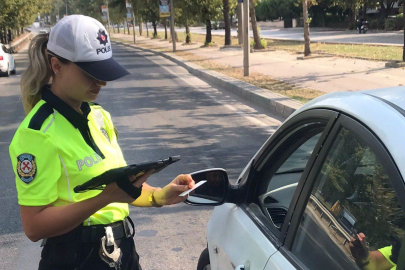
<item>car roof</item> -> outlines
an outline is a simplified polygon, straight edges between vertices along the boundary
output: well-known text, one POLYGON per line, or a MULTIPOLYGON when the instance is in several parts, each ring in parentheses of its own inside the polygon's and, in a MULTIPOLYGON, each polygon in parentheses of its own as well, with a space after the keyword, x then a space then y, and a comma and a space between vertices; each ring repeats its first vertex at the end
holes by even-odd
POLYGON ((292 114, 289 118, 304 111, 318 108, 330 109, 341 112, 356 119, 370 129, 382 142, 393 158, 403 178, 405 175, 405 87, 392 87, 387 88, 363 91, 349 92, 340 92, 324 95, 309 102, 292 114))

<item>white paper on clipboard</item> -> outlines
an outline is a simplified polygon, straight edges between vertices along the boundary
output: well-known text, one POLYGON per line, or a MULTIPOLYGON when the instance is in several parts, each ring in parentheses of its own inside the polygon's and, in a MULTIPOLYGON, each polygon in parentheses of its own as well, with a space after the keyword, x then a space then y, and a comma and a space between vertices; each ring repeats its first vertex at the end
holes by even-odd
POLYGON ((193 188, 186 191, 180 194, 179 196, 185 196, 200 186, 207 182, 207 180, 203 180, 201 181, 196 184, 195 184, 193 188))

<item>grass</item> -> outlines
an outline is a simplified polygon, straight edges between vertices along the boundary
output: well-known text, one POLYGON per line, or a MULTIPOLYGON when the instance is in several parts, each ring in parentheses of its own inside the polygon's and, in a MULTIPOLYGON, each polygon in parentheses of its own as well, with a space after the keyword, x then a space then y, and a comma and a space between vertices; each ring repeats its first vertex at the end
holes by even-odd
MULTIPOLYGON (((319 43, 311 43, 311 51, 314 52, 319 51, 339 55, 345 57, 354 57, 380 61, 401 61, 402 59, 403 48, 398 46, 379 46, 360 44, 341 44, 319 43)), ((266 39, 269 50, 270 49, 282 50, 294 52, 303 52, 304 48, 304 42, 300 41, 274 40, 272 39, 266 39)), ((192 33, 192 42, 196 42, 205 43, 205 34, 200 34, 192 33)), ((221 46, 224 44, 224 36, 218 36, 212 35, 212 43, 221 46)), ((182 30, 177 32, 179 41, 185 42, 185 34, 182 30)), ((238 39, 232 36, 231 41, 232 45, 238 45, 238 39)), ((149 35, 151 38, 153 29, 151 29, 149 35)), ((170 39, 170 32, 168 28, 168 36, 170 39)), ((138 36, 140 31, 135 31, 138 36)), ((146 30, 142 35, 146 36, 146 30)), ((164 33, 161 30, 157 32, 164 33)))
MULTIPOLYGON (((339 44, 317 43, 311 43, 311 50, 314 51, 320 50, 326 53, 330 53, 339 55, 344 56, 365 58, 367 59, 374 60, 393 61, 391 60, 400 61, 402 58, 402 47, 392 46, 379 46, 360 44, 339 44)), ((272 40, 267 39, 268 47, 276 49, 297 52, 303 52, 304 42, 294 41, 272 40)))
MULTIPOLYGON (((224 64, 184 51, 178 51, 174 53, 187 61, 192 62, 208 70, 212 70, 248 83, 294 99, 304 103, 324 94, 324 92, 312 89, 300 88, 292 84, 274 79, 270 76, 255 72, 251 73, 247 78, 243 74, 243 68, 235 68, 228 65, 224 64)), ((136 43, 137 46, 164 52, 172 52, 171 48, 165 47, 152 46, 148 44, 140 43, 136 43)), ((114 38, 115 40, 123 42, 128 42, 118 38, 114 38)), ((178 36, 181 42, 181 37, 179 34, 178 36)))

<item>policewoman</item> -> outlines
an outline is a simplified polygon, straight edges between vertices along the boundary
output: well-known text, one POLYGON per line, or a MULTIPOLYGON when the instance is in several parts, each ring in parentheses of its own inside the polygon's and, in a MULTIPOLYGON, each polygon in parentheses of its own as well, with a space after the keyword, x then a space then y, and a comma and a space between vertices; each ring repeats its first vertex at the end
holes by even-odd
POLYGON ((32 39, 29 49, 29 66, 21 79, 22 99, 24 108, 27 115, 17 130, 9 148, 12 164, 15 174, 23 228, 28 238, 33 241, 44 239, 39 269, 141 269, 133 238, 134 231, 133 224, 129 217, 129 204, 141 207, 159 207, 185 201, 177 195, 193 187, 194 182, 189 175, 179 175, 169 184, 162 188, 154 188, 145 183, 151 171, 138 178, 131 176, 108 185, 102 190, 95 190, 82 193, 74 193, 73 188, 110 169, 127 165, 117 141, 118 136, 109 113, 93 102, 106 82, 118 79, 129 73, 112 58, 111 40, 102 24, 92 18, 81 15, 72 15, 64 18, 57 23, 49 34, 40 34, 32 39))

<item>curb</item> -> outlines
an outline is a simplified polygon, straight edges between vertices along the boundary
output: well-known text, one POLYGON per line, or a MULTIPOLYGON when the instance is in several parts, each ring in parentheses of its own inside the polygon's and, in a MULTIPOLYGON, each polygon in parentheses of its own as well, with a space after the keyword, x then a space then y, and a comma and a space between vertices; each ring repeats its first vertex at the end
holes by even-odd
POLYGON ((307 60, 311 59, 322 58, 333 57, 332 55, 326 54, 317 54, 319 55, 314 54, 316 55, 303 56, 299 56, 298 55, 297 60, 307 60))
POLYGON ((20 47, 20 46, 24 44, 27 39, 31 39, 32 35, 31 33, 29 34, 22 39, 20 40, 15 44, 9 47, 9 49, 13 50, 14 51, 20 47))
POLYGON ((193 63, 186 61, 182 58, 172 54, 143 48, 133 45, 117 41, 113 41, 119 44, 162 56, 184 68, 192 74, 213 84, 221 87, 236 94, 244 99, 248 100, 261 107, 283 118, 287 118, 294 112, 302 106, 303 104, 287 97, 270 91, 222 74, 217 72, 205 69, 193 63))
POLYGON ((392 61, 394 62, 389 62, 385 63, 385 67, 390 68, 401 68, 405 67, 405 62, 396 62, 392 61))

